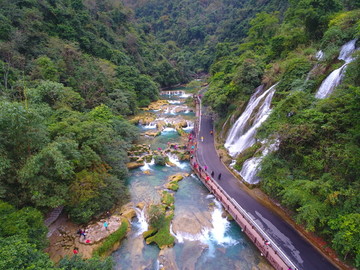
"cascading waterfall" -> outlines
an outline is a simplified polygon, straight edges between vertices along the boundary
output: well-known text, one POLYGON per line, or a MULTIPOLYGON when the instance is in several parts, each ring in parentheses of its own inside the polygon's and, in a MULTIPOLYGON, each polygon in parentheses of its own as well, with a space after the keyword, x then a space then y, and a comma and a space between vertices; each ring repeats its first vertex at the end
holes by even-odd
POLYGON ((179 232, 176 234, 173 232, 172 225, 170 227, 170 231, 172 235, 176 238, 178 243, 184 243, 184 241, 198 241, 202 243, 207 246, 208 246, 209 250, 209 256, 213 255, 214 248, 214 244, 225 246, 229 246, 236 245, 238 242, 227 234, 230 224, 226 217, 223 217, 223 210, 221 204, 215 199, 211 196, 206 198, 213 198, 214 206, 215 206, 211 216, 212 220, 212 228, 203 228, 200 233, 196 234, 192 234, 184 232, 179 232))
POLYGON ((176 132, 176 129, 175 128, 167 127, 163 129, 162 132, 163 133, 176 132))
POLYGON ((316 54, 317 61, 318 59, 319 61, 323 59, 324 57, 324 52, 321 50, 319 50, 316 54))
POLYGON ((171 104, 180 104, 183 103, 179 100, 166 100, 171 104))
POLYGON ((264 157, 270 153, 275 151, 279 148, 280 140, 276 139, 275 142, 264 148, 263 152, 262 150, 262 155, 258 157, 253 157, 248 159, 244 162, 241 170, 239 173, 241 176, 247 183, 252 184, 256 184, 260 182, 260 178, 256 175, 260 170, 260 164, 264 157))
POLYGON ((135 208, 135 210, 137 217, 137 221, 134 225, 137 227, 138 227, 137 235, 141 235, 144 232, 148 230, 149 226, 146 219, 145 210, 145 206, 143 209, 137 208, 135 208))
POLYGON ((357 39, 355 39, 348 42, 342 46, 338 59, 346 62, 339 68, 333 71, 322 83, 315 96, 315 97, 319 99, 323 99, 329 96, 338 85, 340 84, 343 77, 344 76, 347 65, 353 61, 355 59, 351 56, 356 50, 356 43, 357 39))
POLYGON ((224 146, 228 149, 230 155, 234 157, 255 143, 255 137, 257 128, 268 118, 270 111, 270 107, 273 96, 276 90, 276 84, 261 94, 263 87, 261 86, 257 88, 255 93, 251 97, 247 106, 245 110, 235 123, 231 129, 227 138, 224 146))
POLYGON ((188 131, 189 131, 193 130, 194 126, 194 123, 190 121, 185 121, 187 122, 187 126, 184 128, 183 129, 183 130, 188 131))
POLYGON ((143 171, 145 171, 152 170, 150 166, 154 165, 155 164, 155 160, 153 158, 149 163, 145 161, 143 166, 139 168, 143 171))
POLYGON ((178 167, 182 169, 186 168, 188 165, 185 163, 180 162, 177 156, 173 154, 167 154, 168 157, 170 162, 174 164, 178 167))
POLYGON ((157 124, 154 122, 152 122, 147 125, 143 126, 144 129, 156 129, 157 128, 157 124))

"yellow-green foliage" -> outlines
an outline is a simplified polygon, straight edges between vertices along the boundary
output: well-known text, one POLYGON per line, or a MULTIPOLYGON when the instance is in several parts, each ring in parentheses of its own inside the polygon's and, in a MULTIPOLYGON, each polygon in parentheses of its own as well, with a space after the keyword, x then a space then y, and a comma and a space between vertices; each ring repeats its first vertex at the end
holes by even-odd
POLYGON ((113 246, 125 237, 129 224, 127 220, 128 219, 122 218, 122 222, 121 225, 118 230, 113 233, 107 237, 103 243, 94 251, 94 255, 103 256, 107 254, 113 247, 113 246))
POLYGON ((339 14, 335 17, 329 22, 329 27, 337 26, 341 28, 342 29, 346 29, 353 26, 355 23, 359 24, 360 16, 360 10, 354 10, 352 11, 344 12, 339 14))

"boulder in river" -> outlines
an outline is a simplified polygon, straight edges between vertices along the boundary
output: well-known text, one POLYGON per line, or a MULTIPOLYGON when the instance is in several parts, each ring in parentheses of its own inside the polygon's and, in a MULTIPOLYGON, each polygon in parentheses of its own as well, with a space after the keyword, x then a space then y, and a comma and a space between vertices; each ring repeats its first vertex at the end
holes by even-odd
POLYGON ((144 166, 144 162, 129 162, 128 164, 127 162, 127 167, 129 170, 138 168, 144 166))

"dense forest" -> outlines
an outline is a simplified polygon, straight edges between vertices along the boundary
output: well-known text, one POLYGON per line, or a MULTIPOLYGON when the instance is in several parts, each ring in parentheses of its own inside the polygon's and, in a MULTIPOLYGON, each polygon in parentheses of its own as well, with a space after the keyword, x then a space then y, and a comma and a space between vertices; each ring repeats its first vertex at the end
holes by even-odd
POLYGON ((216 46, 223 46, 230 42, 238 42, 247 36, 247 32, 249 27, 249 21, 259 12, 272 12, 277 11, 282 14, 288 5, 288 0, 272 0, 268 1, 250 0, 203 0, 199 1, 183 0, 165 1, 167 0, 152 0, 148 1, 134 0, 124 0, 125 5, 132 7, 135 11, 135 15, 139 22, 143 23, 150 33, 154 33, 157 39, 165 43, 169 47, 175 47, 179 48, 170 56, 175 62, 185 63, 185 67, 193 72, 207 72, 210 66, 213 62, 217 54, 221 53, 221 49, 216 46), (223 45, 218 45, 220 41, 223 45))
POLYGON ((257 139, 276 138, 281 142, 278 150, 265 158, 262 164, 260 188, 292 211, 297 222, 327 239, 333 248, 348 262, 360 268, 360 194, 360 121, 360 57, 349 64, 343 81, 331 97, 321 100, 315 99, 314 94, 325 77, 343 63, 337 59, 341 45, 360 36, 360 2, 352 0, 204 0, 198 1, 128 0, 52 0, 1 0, 0 8, 0 269, 54 269, 112 269, 111 260, 102 261, 96 258, 86 261, 76 257, 63 259, 56 267, 42 251, 46 245, 46 228, 43 224, 43 214, 54 207, 63 206, 71 219, 79 223, 85 223, 117 204, 126 201, 128 196, 124 183, 127 173, 127 150, 137 136, 137 129, 125 119, 158 98, 159 88, 186 82, 197 72, 210 72, 210 86, 203 100, 218 114, 217 128, 221 129, 226 120, 240 115, 255 88, 262 84, 268 87, 278 82, 271 115, 259 131, 257 139), (320 48, 326 56, 320 61, 314 56, 320 48))
MULTIPOLYGON (((167 47, 161 45, 138 24, 133 21, 133 12, 118 1, 91 1, 72 0, 56 1, 18 0, 14 1, 0 1, 0 197, 1 201, 0 256, 0 269, 24 269, 31 265, 37 269, 49 269, 52 264, 45 254, 38 251, 45 247, 46 230, 42 223, 42 213, 59 206, 63 206, 71 219, 76 222, 83 223, 126 200, 128 195, 124 183, 127 173, 127 149, 137 136, 137 129, 123 117, 136 113, 139 107, 147 105, 158 98, 159 88, 188 80, 190 74, 184 72, 182 63, 171 61, 165 56, 170 54, 167 47)), ((83 260, 64 262, 64 269, 82 265, 83 260)), ((95 267, 97 262, 89 262, 95 269, 105 269, 105 266, 95 267)), ((106 262, 107 267, 111 269, 111 263, 106 262)))

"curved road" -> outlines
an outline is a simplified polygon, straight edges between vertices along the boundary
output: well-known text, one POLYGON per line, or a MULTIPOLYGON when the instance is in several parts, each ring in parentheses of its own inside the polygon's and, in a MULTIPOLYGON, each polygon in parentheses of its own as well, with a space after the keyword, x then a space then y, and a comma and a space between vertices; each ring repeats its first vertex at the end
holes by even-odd
POLYGON ((210 132, 213 126, 212 119, 208 116, 202 114, 200 125, 200 133, 197 138, 204 137, 204 141, 198 140, 197 154, 198 162, 203 166, 208 166, 208 172, 215 171, 215 181, 233 198, 242 206, 255 221, 290 259, 296 265, 298 270, 331 270, 339 269, 330 262, 315 248, 306 240, 292 227, 278 215, 265 207, 241 188, 239 184, 239 180, 235 178, 221 161, 218 156, 214 146, 214 139, 210 132), (221 180, 218 180, 218 173, 221 173, 221 180))

